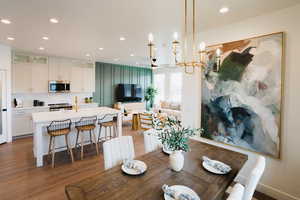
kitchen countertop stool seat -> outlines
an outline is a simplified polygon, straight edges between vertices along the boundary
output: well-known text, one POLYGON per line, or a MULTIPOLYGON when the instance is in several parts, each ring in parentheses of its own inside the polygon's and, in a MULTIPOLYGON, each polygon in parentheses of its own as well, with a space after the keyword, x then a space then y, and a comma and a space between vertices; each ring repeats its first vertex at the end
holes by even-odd
POLYGON ((99 130, 98 138, 98 142, 103 142, 109 140, 113 138, 118 137, 117 126, 117 115, 115 114, 107 114, 102 118, 98 120, 99 130), (104 128, 104 135, 100 134, 102 133, 102 128, 104 128))
POLYGON ((48 154, 50 156, 51 153, 52 157, 52 168, 54 168, 55 164, 55 150, 59 148, 56 148, 55 146, 55 138, 59 136, 65 136, 65 139, 67 150, 70 155, 72 163, 74 162, 73 151, 72 153, 72 148, 70 148, 68 140, 68 134, 70 133, 71 129, 71 125, 72 123, 70 119, 66 119, 68 120, 54 121, 52 121, 48 127, 47 125, 47 133, 49 134, 50 138, 48 154))
POLYGON ((89 117, 83 117, 77 122, 75 122, 75 127, 77 130, 76 142, 75 146, 76 148, 80 146, 81 150, 81 160, 83 160, 83 156, 84 140, 84 135, 82 135, 86 132, 88 132, 90 137, 90 144, 95 144, 96 151, 97 155, 99 154, 98 145, 98 143, 96 137, 95 130, 96 126, 97 116, 91 116, 89 117), (79 136, 80 138, 80 145, 78 142, 79 136))

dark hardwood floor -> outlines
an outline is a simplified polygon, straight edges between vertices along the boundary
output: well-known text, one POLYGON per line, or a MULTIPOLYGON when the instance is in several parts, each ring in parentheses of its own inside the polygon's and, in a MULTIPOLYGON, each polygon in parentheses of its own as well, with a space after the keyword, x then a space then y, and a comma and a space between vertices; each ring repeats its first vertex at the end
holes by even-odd
MULTIPOLYGON (((19 139, 10 144, 4 144, 0 145, 0 199, 5 200, 66 200, 64 189, 66 185, 94 175, 96 173, 104 169, 102 150, 99 157, 96 155, 94 147, 89 147, 85 149, 85 158, 81 161, 79 158, 79 152, 74 151, 76 160, 72 165, 65 151, 56 155, 56 166, 53 170, 49 161, 45 158, 47 165, 41 168, 36 168, 32 150, 32 137, 27 138, 19 139)), ((132 135, 134 139, 136 156, 144 154, 143 135, 139 134, 139 132, 131 130, 130 126, 126 125, 123 130, 123 135, 132 135)), ((259 200, 271 200, 273 199, 261 194, 257 194, 256 198, 259 200)))

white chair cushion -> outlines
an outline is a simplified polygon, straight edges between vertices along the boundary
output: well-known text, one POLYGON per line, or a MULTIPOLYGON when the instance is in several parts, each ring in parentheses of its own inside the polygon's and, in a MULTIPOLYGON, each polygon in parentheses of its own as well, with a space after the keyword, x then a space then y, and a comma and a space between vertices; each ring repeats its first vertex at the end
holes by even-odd
POLYGON ((124 159, 134 159, 135 155, 134 148, 133 140, 132 136, 123 136, 121 137, 115 138, 105 142, 103 144, 104 162, 105 170, 109 169, 119 164, 121 164, 124 159))
POLYGON ((144 140, 145 152, 148 153, 156 150, 162 147, 162 145, 159 139, 158 138, 156 131, 152 129, 149 130, 144 132, 144 140))
POLYGON ((245 190, 244 186, 240 185, 242 184, 236 183, 238 184, 235 184, 230 193, 229 198, 228 196, 227 200, 242 200, 244 192, 244 188, 245 190))
POLYGON ((251 200, 258 184, 261 177, 265 169, 265 158, 262 156, 258 156, 256 163, 254 167, 248 177, 248 179, 245 185, 245 190, 243 198, 243 200, 251 200))

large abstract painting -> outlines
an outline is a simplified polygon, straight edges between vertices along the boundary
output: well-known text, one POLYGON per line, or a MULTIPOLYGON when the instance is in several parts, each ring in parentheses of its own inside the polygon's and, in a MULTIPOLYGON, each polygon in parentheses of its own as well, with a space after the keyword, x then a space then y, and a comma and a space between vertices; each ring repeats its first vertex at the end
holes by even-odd
POLYGON ((280 146, 281 103, 283 66, 282 68, 283 46, 283 33, 276 33, 272 34, 208 47, 208 64, 203 73, 202 84, 202 98, 201 125, 204 130, 202 137, 216 141, 240 147, 252 151, 279 158, 280 146))

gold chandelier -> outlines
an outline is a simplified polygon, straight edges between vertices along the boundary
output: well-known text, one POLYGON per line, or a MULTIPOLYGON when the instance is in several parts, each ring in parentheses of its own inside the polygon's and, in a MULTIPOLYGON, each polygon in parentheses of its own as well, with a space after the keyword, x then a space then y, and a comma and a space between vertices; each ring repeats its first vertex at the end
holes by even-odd
MULTIPOLYGON (((192 43, 191 48, 188 44, 188 0, 184 0, 184 24, 183 45, 183 49, 180 45, 181 43, 178 39, 178 34, 176 31, 173 36, 172 47, 172 52, 175 58, 175 62, 176 66, 183 67, 185 68, 185 73, 190 74, 194 73, 196 67, 201 68, 206 66, 207 62, 207 57, 208 53, 206 50, 206 45, 204 41, 200 43, 197 49, 196 40, 196 0, 192 0, 192 36, 191 41, 192 43), (178 57, 180 54, 180 48, 182 51, 181 60, 179 61, 178 57), (188 49, 192 49, 192 55, 189 56, 188 49), (189 71, 188 68, 192 68, 192 71, 189 71)), ((148 44, 150 52, 151 67, 156 67, 157 65, 155 64, 156 60, 154 53, 155 49, 155 46, 153 42, 153 35, 151 32, 148 37, 149 42, 148 44)), ((220 61, 221 50, 217 48, 216 54, 216 58, 220 61)), ((218 68, 221 62, 217 62, 218 68)))

